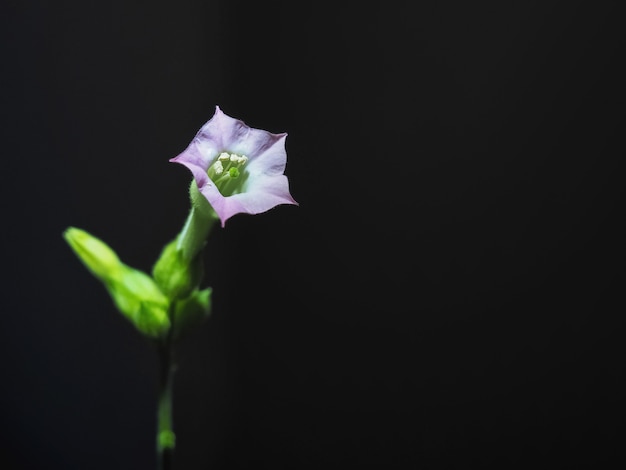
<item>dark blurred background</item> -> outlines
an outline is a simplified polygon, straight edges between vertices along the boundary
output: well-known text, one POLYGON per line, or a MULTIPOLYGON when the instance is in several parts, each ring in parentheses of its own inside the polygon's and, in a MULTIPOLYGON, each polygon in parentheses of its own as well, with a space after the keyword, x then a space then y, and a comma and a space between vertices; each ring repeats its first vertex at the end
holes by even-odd
POLYGON ((3 298, 0 319, 0 456, 3 470, 153 470, 157 359, 154 349, 117 313, 102 286, 85 270, 60 236, 67 226, 81 227, 108 242, 128 265, 149 271, 162 246, 180 230, 188 211, 189 171, 167 160, 181 152, 218 104, 226 114, 272 132, 287 132, 287 175, 298 206, 279 206, 260 216, 239 215, 212 233, 206 253, 206 284, 214 288, 213 316, 179 346, 175 394, 176 470, 375 468, 424 469, 606 468, 609 461, 624 464, 624 182, 619 166, 624 157, 624 30, 617 2, 380 2, 368 3, 255 1, 7 1, 2 5, 2 194, 3 298))

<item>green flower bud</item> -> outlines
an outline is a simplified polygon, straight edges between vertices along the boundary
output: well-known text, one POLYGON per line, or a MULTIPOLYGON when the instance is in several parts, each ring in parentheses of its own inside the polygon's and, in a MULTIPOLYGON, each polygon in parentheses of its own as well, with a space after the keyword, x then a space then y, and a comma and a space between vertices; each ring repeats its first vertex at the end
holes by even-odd
POLYGON ((126 266, 119 278, 109 280, 105 284, 119 311, 125 316, 144 334, 150 337, 157 338, 163 336, 169 330, 170 322, 168 315, 169 301, 149 275, 143 272, 126 266))
POLYGON ((140 331, 147 336, 155 338, 163 336, 169 329, 170 323, 168 315, 169 301, 156 284, 146 273, 123 264, 114 251, 102 241, 83 230, 71 227, 63 233, 65 239, 78 257, 93 275, 103 283, 118 310, 140 331))
POLYGON ((187 260, 183 254, 183 250, 178 247, 178 238, 165 246, 159 258, 153 267, 152 274, 155 281, 162 291, 172 300, 181 299, 189 296, 192 291, 197 288, 203 275, 203 266, 201 257, 198 253, 192 260, 187 260))
POLYGON ((188 297, 176 303, 174 311, 174 320, 175 336, 178 337, 185 332, 202 323, 211 314, 211 298, 212 288, 207 288, 203 290, 196 290, 188 297))
POLYGON ((81 229, 73 227, 69 227, 63 234, 65 239, 76 254, 86 267, 97 277, 101 279, 114 277, 118 275, 124 265, 113 250, 100 240, 81 229))

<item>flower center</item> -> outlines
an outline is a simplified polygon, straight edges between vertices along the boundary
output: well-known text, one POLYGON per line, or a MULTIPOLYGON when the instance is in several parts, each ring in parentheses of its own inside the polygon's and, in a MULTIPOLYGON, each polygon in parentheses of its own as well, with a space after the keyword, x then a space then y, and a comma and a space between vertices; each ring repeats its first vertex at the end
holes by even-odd
POLYGON ((239 155, 234 153, 222 152, 206 172, 223 196, 229 196, 240 192, 247 175, 243 170, 248 158, 244 155, 239 155))

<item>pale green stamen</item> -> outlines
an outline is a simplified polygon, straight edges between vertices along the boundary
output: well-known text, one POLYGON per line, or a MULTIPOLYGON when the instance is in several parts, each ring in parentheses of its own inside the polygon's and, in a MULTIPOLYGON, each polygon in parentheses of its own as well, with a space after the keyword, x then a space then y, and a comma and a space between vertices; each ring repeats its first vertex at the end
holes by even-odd
POLYGON ((228 196, 239 192, 237 187, 241 186, 242 181, 236 181, 240 176, 245 165, 248 159, 245 155, 239 155, 234 153, 222 152, 208 170, 207 174, 223 195, 228 196))

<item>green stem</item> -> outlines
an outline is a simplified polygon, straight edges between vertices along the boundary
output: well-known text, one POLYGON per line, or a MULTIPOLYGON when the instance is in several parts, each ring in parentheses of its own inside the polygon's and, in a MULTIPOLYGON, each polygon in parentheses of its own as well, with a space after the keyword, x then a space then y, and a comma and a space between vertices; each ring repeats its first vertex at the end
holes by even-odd
MULTIPOLYGON (((171 299, 170 314, 171 325, 167 335, 158 345, 160 373, 158 399, 157 422, 157 462, 158 470, 173 470, 173 456, 175 445, 175 434, 173 430, 173 415, 172 411, 173 403, 173 384, 176 365, 174 359, 174 336, 175 327, 174 323, 176 304, 175 299, 171 299)), ((190 187, 191 208, 183 228, 177 237, 177 250, 182 251, 183 258, 186 263, 191 263, 203 248, 210 232, 218 217, 214 210, 199 191, 194 179, 190 187)))
POLYGON ((173 429, 173 415, 172 411, 173 397, 173 384, 175 368, 171 335, 169 335, 159 346, 160 373, 158 403, 157 420, 157 466, 159 470, 172 470, 172 461, 175 444, 175 435, 173 429))

